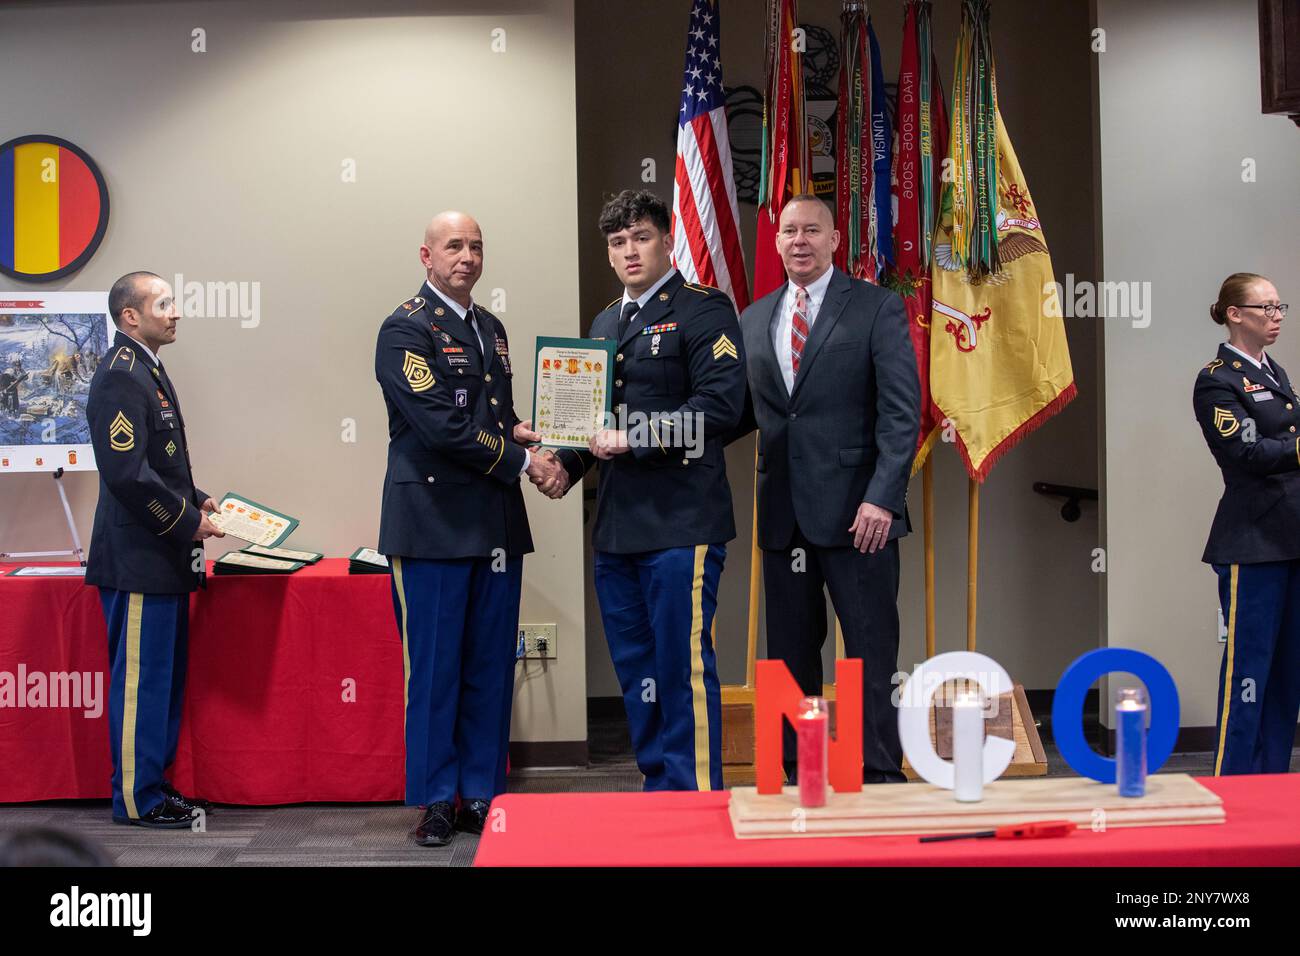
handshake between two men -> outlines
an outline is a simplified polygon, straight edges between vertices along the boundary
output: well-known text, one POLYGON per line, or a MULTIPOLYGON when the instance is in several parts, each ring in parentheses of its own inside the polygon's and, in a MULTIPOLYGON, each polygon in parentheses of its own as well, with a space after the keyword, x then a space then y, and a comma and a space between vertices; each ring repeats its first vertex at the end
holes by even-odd
MULTIPOLYGON (((568 471, 558 455, 552 449, 529 448, 530 458, 526 471, 531 483, 549 498, 558 499, 566 495, 571 483, 568 471)), ((613 429, 601 429, 589 440, 588 451, 599 460, 610 460, 613 456, 630 450, 625 431, 613 429)), ((528 420, 517 424, 513 432, 514 442, 523 445, 531 445, 541 441, 541 435, 532 429, 532 421, 528 420)))

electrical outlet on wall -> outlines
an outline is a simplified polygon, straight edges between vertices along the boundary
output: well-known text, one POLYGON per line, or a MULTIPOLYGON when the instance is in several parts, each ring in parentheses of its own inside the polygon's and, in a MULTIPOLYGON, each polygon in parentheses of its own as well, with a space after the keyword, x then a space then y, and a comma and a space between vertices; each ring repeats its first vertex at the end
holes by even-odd
POLYGON ((557 649, 556 642, 557 624, 521 624, 519 628, 520 639, 523 643, 523 659, 538 659, 553 660, 557 659, 557 649))

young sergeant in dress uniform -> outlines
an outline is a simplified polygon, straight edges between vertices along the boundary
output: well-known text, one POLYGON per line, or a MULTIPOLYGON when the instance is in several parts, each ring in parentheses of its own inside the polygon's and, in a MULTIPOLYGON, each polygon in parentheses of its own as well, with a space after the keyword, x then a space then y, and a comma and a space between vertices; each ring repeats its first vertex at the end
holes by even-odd
POLYGON ((570 483, 577 484, 597 457, 601 460, 595 530, 595 583, 605 632, 622 691, 636 757, 648 790, 722 788, 720 691, 711 632, 726 543, 736 535, 721 438, 737 424, 745 402, 745 366, 735 309, 729 297, 718 290, 688 283, 670 265, 672 243, 667 207, 652 193, 625 191, 605 205, 600 220, 611 263, 625 291, 593 320, 590 337, 617 340, 611 405, 627 407, 627 428, 601 430, 585 453, 561 450, 570 483))
POLYGON ((223 536, 207 518, 216 502, 195 487, 177 392, 156 355, 162 346, 175 342, 178 315, 169 284, 150 272, 135 272, 118 279, 109 293, 109 308, 117 330, 112 347, 92 378, 86 411, 101 482, 85 581, 99 587, 108 633, 110 667, 109 720, 113 769, 113 821, 157 828, 189 827, 195 809, 210 810, 208 802, 180 795, 163 776, 177 749, 187 663, 189 595, 201 584, 204 568, 201 539, 223 536))
POLYGON ((523 555, 534 550, 519 482, 522 473, 541 481, 564 473, 550 452, 531 454, 523 445, 539 437, 513 411, 511 361, 503 324, 472 301, 471 292, 483 269, 483 242, 478 223, 461 213, 445 212, 431 220, 419 253, 428 278, 418 294, 400 305, 382 325, 377 340, 376 371, 388 411, 390 441, 383 495, 379 548, 390 559, 394 608, 402 641, 405 684, 406 804, 425 808, 415 834, 418 844, 436 846, 450 842, 455 828, 481 833, 491 800, 505 785, 523 555), (463 806, 453 819, 453 803, 459 794, 463 806))
POLYGON ((1228 636, 1219 678, 1219 706, 1215 774, 1288 772, 1300 708, 1300 431, 1300 400, 1285 371, 1264 350, 1275 342, 1287 310, 1271 281, 1255 274, 1237 273, 1227 278, 1211 311, 1212 320, 1228 328, 1229 339, 1197 377, 1193 397, 1196 416, 1226 486, 1215 516, 1202 560, 1212 565, 1219 578, 1219 598, 1228 636))

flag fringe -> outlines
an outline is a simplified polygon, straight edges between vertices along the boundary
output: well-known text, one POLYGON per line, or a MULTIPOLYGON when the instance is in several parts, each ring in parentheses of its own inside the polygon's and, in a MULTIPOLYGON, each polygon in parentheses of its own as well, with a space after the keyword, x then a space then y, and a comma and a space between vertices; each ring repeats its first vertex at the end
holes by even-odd
POLYGON ((914 476, 922 469, 942 431, 942 424, 937 422, 921 443, 915 455, 909 477, 914 476))
POLYGON ((983 482, 993 467, 1002 456, 1048 420, 1062 410, 1077 396, 1076 382, 1072 382, 1050 402, 1020 425, 989 452, 977 470, 973 465, 967 449, 959 436, 956 444, 970 478, 979 483, 983 482))

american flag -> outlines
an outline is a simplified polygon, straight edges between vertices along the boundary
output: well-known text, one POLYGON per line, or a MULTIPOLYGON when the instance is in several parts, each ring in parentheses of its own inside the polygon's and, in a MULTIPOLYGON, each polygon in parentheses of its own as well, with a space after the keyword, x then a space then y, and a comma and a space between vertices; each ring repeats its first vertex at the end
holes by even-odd
POLYGON ((719 10, 717 0, 695 0, 691 13, 679 116, 673 206, 674 261, 686 279, 726 291, 740 311, 750 304, 745 269, 738 229, 739 219, 729 143, 720 57, 719 10))

